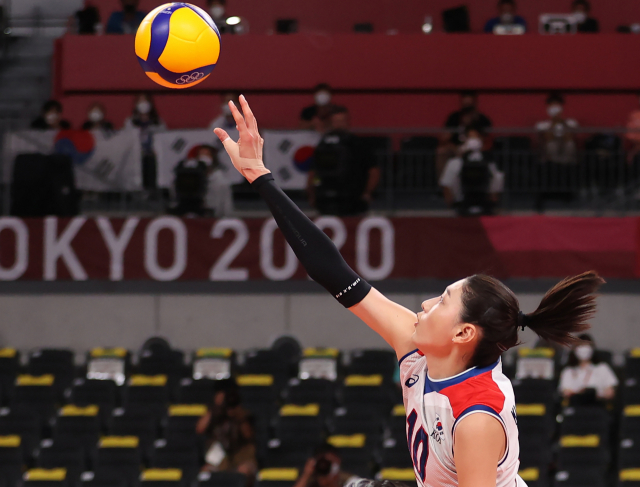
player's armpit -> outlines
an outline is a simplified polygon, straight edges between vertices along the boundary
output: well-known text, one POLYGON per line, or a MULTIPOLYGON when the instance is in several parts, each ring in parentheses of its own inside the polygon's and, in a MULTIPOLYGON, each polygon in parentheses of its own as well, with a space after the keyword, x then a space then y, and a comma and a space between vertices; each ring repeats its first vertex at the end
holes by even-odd
POLYGON ((495 487, 496 483, 498 464, 504 455, 506 448, 506 438, 504 428, 498 419, 488 414, 476 413, 463 418, 455 429, 454 444, 454 457, 458 478, 458 487, 495 487))
POLYGON ((416 348, 412 339, 417 319, 416 313, 388 299, 373 287, 362 301, 348 309, 352 312, 383 338, 395 351, 399 359, 416 348))

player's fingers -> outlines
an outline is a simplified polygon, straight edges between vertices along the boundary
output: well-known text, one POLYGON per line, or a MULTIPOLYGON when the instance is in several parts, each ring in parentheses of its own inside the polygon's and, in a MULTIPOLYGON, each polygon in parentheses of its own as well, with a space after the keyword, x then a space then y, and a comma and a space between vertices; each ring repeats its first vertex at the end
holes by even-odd
POLYGON ((214 132, 218 137, 223 144, 224 144, 225 140, 230 138, 230 137, 227 132, 223 129, 219 128, 215 128, 214 131, 214 132))
POLYGON ((214 132, 219 138, 228 154, 231 156, 235 156, 237 149, 237 143, 231 139, 227 132, 220 128, 214 128, 214 132))
POLYGON ((245 119, 249 128, 255 130, 256 133, 253 135, 257 135, 258 129, 257 125, 257 121, 244 95, 240 95, 239 99, 245 119))
POLYGON ((242 138, 242 134, 248 132, 247 123, 246 125, 245 120, 233 101, 229 101, 229 105, 230 109, 235 121, 239 132, 242 138))

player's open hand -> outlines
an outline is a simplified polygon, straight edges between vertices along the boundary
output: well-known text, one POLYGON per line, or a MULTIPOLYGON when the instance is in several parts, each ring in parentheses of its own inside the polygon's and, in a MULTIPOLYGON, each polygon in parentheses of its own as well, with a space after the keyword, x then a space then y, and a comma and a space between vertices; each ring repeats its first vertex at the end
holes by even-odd
POLYGON ((226 131, 220 128, 215 128, 214 131, 223 144, 225 149, 229 155, 234 166, 250 183, 262 175, 271 172, 264 165, 262 160, 263 146, 264 142, 259 133, 256 120, 244 96, 242 94, 239 99, 242 110, 242 114, 231 100, 228 102, 239 133, 239 140, 236 142, 231 139, 226 131))

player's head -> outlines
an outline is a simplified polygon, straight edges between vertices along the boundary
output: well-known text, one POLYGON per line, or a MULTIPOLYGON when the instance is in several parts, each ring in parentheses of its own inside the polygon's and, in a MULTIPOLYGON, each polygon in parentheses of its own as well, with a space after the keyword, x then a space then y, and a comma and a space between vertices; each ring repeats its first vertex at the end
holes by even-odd
POLYGON ((604 281, 592 271, 563 280, 546 293, 537 309, 531 314, 521 314, 518 300, 513 292, 497 279, 484 275, 474 275, 449 285, 441 296, 424 301, 413 338, 417 347, 426 354, 444 359, 456 353, 469 366, 486 366, 496 361, 504 351, 518 344, 518 334, 523 326, 530 328, 543 339, 563 345, 570 345, 578 340, 574 334, 590 327, 587 323, 595 311, 595 292, 604 281))

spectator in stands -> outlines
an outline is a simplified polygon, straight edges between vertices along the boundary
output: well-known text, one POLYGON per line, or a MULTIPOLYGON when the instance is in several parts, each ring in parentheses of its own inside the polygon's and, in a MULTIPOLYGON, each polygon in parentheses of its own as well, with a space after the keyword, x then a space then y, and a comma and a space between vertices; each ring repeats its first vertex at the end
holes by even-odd
POLYGON ((578 22, 577 27, 578 32, 583 33, 599 33, 599 24, 598 20, 589 16, 590 10, 591 10, 590 3, 586 0, 574 0, 572 4, 572 12, 577 19, 578 22))
MULTIPOLYGON (((237 106, 239 106, 239 101, 238 94, 234 92, 227 92, 222 96, 220 108, 220 115, 212 121, 209 128, 212 130, 218 127, 223 129, 232 137, 237 138, 239 134, 237 130, 235 120, 234 120, 229 107, 228 102, 231 101, 237 106)), ((233 166, 227 152, 223 150, 223 146, 218 137, 214 137, 213 146, 218 152, 218 162, 219 168, 225 173, 233 166)))
POLYGON ((83 9, 76 11, 74 15, 70 18, 69 31, 78 34, 83 34, 94 35, 102 32, 102 26, 100 22, 100 16, 98 8, 87 0, 83 9))
POLYGON ((498 26, 503 26, 509 28, 515 26, 521 26, 526 32, 526 22, 524 18, 516 14, 516 4, 515 0, 499 0, 497 5, 499 16, 489 19, 484 26, 484 33, 493 33, 495 28, 498 26))
POLYGON ((564 117, 564 98, 559 93, 551 93, 547 99, 547 112, 549 119, 540 122, 536 124, 536 128, 539 133, 542 156, 542 162, 557 164, 577 164, 577 149, 574 131, 578 126, 577 121, 573 119, 564 117))
POLYGON ((347 483, 352 482, 358 478, 341 470, 341 465, 342 461, 338 449, 327 443, 317 448, 313 457, 308 459, 302 473, 298 478, 293 487, 344 487, 347 483))
POLYGON ((497 169, 497 165, 490 158, 488 153, 483 151, 484 141, 482 128, 478 126, 470 125, 465 130, 465 141, 460 148, 460 156, 452 158, 447 162, 439 182, 444 194, 445 199, 449 205, 457 209, 460 214, 491 214, 503 189, 504 183, 504 174, 497 169))
POLYGON ((112 13, 107 22, 106 31, 107 34, 135 34, 139 26, 146 14, 145 12, 138 10, 139 0, 120 0, 122 7, 122 11, 117 11, 112 13))
POLYGON ((367 212, 380 179, 380 170, 375 160, 362 139, 350 132, 350 124, 349 113, 346 107, 336 107, 330 117, 330 129, 323 137, 314 152, 313 168, 308 172, 307 188, 310 204, 324 214, 347 215, 355 215, 367 212))
POLYGON ((222 34, 236 34, 236 25, 229 25, 226 21, 228 17, 226 14, 226 0, 207 0, 208 10, 209 8, 209 13, 216 25, 221 35, 222 34))
MULTIPOLYGON (((629 114, 628 122, 626 126, 628 130, 626 137, 630 145, 629 149, 627 153, 629 163, 631 163, 640 152, 640 106, 639 106, 629 114)), ((640 93, 638 93, 638 97, 640 98, 640 93)))
POLYGON ((303 108, 300 114, 300 129, 315 130, 319 132, 324 132, 329 125, 331 115, 337 106, 331 103, 332 95, 332 89, 327 83, 320 83, 314 89, 314 104, 303 108))
POLYGON ((442 137, 437 151, 436 164, 436 168, 438 176, 442 173, 443 168, 448 160, 456 156, 458 147, 464 142, 464 136, 465 128, 472 125, 478 127, 484 132, 493 125, 491 120, 484 114, 479 111, 477 107, 478 100, 476 92, 470 91, 465 91, 460 94, 460 109, 453 112, 448 116, 445 122, 445 128, 449 129, 442 137))
POLYGON ((66 120, 62 118, 62 114, 63 108, 60 102, 54 99, 51 99, 44 103, 42 107, 40 116, 33 120, 30 126, 32 129, 43 130, 59 130, 71 128, 71 124, 66 120))
POLYGON ((256 450, 254 432, 253 419, 240 404, 240 396, 236 387, 232 387, 216 392, 209 410, 198 422, 196 428, 197 433, 205 435, 207 452, 205 458, 204 471, 236 471, 253 478, 257 470, 256 450))
POLYGON ((567 365, 561 372, 559 388, 564 398, 572 398, 577 395, 595 395, 596 399, 609 400, 614 398, 618 379, 608 363, 599 363, 595 356, 595 344, 591 336, 587 334, 583 334, 578 337, 583 341, 575 346, 570 353, 567 365))
POLYGON ((217 218, 228 217, 233 211, 233 202, 231 186, 226 177, 224 172, 220 166, 218 159, 220 152, 215 148, 211 146, 201 146, 198 152, 198 158, 207 164, 208 179, 207 190, 205 201, 205 206, 213 211, 213 216, 217 218))
POLYGON ((153 150, 153 133, 163 130, 166 130, 166 126, 159 116, 152 97, 147 93, 142 93, 136 97, 132 115, 125 120, 124 127, 126 129, 134 128, 139 130, 142 150, 143 166, 143 184, 145 188, 155 188, 157 183, 156 178, 156 165, 155 154, 153 150))
POLYGON ((102 130, 106 132, 110 132, 114 130, 113 124, 105 118, 105 108, 101 103, 95 102, 89 108, 87 115, 87 120, 83 123, 82 128, 84 130, 102 130))

